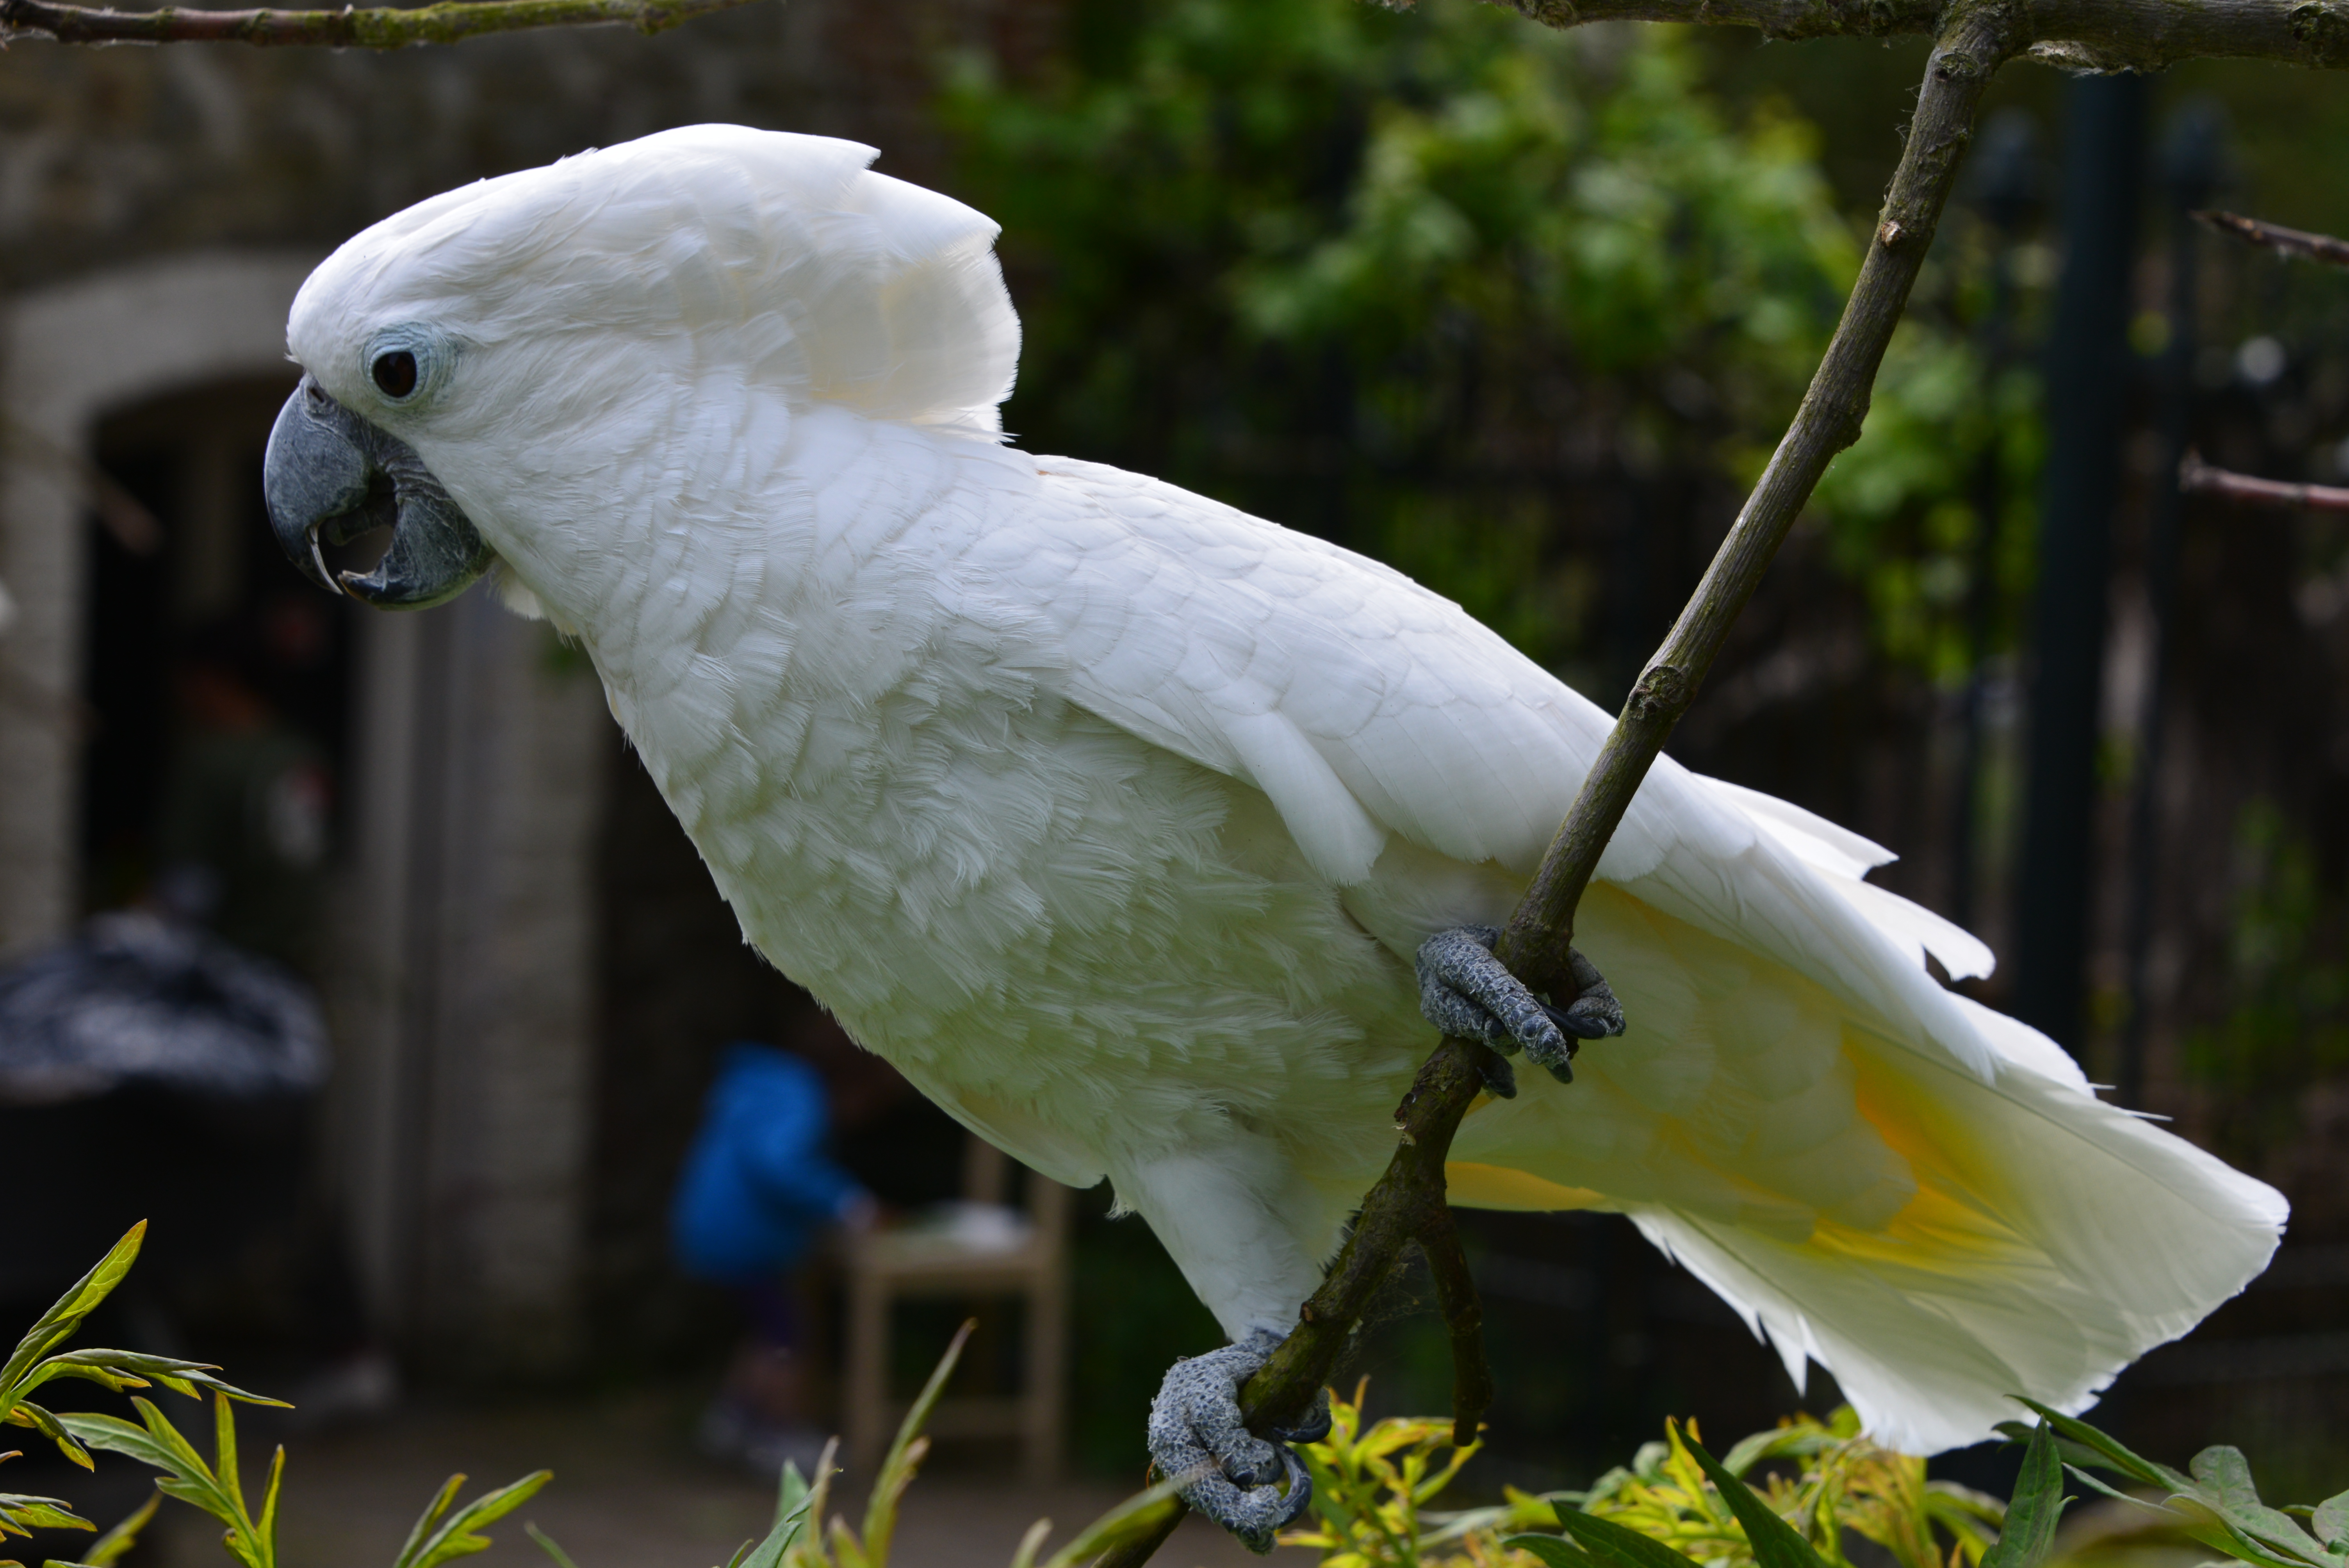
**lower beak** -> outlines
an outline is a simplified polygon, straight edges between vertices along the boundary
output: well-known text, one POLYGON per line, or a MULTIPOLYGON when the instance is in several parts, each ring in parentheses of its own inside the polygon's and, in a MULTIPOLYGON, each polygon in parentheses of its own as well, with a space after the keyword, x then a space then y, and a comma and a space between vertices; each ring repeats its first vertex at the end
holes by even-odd
POLYGON ((320 586, 387 608, 419 608, 445 602, 460 593, 489 569, 496 554, 410 447, 342 407, 305 375, 274 421, 264 460, 264 489, 274 533, 293 563, 320 586), (365 574, 330 572, 323 553, 323 543, 341 544, 381 526, 391 528, 391 544, 375 569, 365 574))

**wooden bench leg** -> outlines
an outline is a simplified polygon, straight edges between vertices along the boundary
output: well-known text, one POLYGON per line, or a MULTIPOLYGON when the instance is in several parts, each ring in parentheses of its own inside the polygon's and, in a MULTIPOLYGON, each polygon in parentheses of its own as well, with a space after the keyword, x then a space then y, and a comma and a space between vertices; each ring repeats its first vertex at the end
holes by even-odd
POLYGON ((889 1297, 879 1278, 868 1270, 854 1270, 849 1282, 845 1386, 843 1413, 847 1464, 858 1483, 870 1483, 886 1439, 889 1297))

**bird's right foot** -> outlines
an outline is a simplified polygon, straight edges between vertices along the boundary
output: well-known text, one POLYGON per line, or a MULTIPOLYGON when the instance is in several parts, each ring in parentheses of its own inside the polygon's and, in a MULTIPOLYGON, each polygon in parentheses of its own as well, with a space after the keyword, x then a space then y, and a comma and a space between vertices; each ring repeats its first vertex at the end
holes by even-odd
MULTIPOLYGON (((1208 1354, 1178 1361, 1168 1371, 1152 1408, 1148 1429, 1148 1447, 1160 1474, 1181 1481, 1180 1493, 1192 1508, 1228 1530, 1258 1554, 1271 1551, 1277 1532, 1303 1514, 1313 1495, 1309 1476, 1286 1442, 1268 1441, 1247 1430, 1238 1406, 1238 1391, 1278 1347, 1281 1336, 1259 1329, 1245 1339, 1208 1354)), ((1310 1441, 1327 1434, 1329 1420, 1326 1404, 1308 1429, 1278 1435, 1288 1441, 1310 1441)))
POLYGON ((1578 992, 1570 1006, 1557 1008, 1526 986, 1493 954, 1501 933, 1491 927, 1460 926, 1431 935, 1418 949, 1416 962, 1423 1016, 1447 1036, 1480 1041, 1506 1056, 1521 1049, 1562 1082, 1571 1082, 1571 1059, 1579 1040, 1619 1036, 1626 1026, 1621 1006, 1595 966, 1578 951, 1569 950, 1570 974, 1578 992))

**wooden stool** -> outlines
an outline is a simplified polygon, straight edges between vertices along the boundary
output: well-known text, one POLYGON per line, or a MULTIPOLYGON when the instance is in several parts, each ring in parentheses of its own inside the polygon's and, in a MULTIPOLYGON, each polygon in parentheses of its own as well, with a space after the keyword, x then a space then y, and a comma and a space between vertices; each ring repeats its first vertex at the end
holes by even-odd
MULTIPOLYGON (((1030 1171, 1027 1180, 1029 1234, 1009 1246, 975 1246, 947 1232, 890 1228, 851 1237, 846 1247, 846 1366, 842 1410, 846 1463, 869 1480, 910 1402, 892 1399, 887 1387, 891 1307, 896 1300, 924 1296, 1018 1296, 1026 1305, 1026 1388, 1013 1396, 942 1398, 926 1429, 938 1438, 1014 1437, 1021 1440, 1023 1476, 1034 1482, 1055 1478, 1061 1461, 1067 1349, 1067 1242, 1069 1190, 1030 1171)), ((1009 1161, 1002 1152, 973 1136, 966 1149, 964 1183, 967 1202, 1001 1205, 1008 1187, 1009 1161)))

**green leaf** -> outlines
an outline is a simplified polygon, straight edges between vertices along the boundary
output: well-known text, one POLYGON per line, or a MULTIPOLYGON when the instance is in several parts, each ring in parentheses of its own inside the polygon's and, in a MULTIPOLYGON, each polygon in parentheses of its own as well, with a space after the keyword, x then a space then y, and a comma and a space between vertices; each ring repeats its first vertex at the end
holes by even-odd
POLYGON ((2212 1508, 2232 1529, 2321 1568, 2329 1555, 2292 1518, 2261 1501, 2247 1460, 2239 1449, 2222 1445, 2205 1449, 2191 1461, 2190 1471, 2201 1488, 2195 1499, 2212 1508))
POLYGON ((2090 1461, 2127 1475, 2147 1485, 2190 1493, 2194 1489, 2194 1481, 2174 1470, 2142 1458, 2100 1429, 2023 1397, 2017 1400, 2035 1412, 2060 1436, 2067 1438, 2089 1450, 2095 1458, 2090 1461))
POLYGON ((144 1428, 111 1416, 95 1413, 69 1412, 57 1418, 61 1426, 91 1449, 119 1453, 157 1469, 172 1471, 179 1461, 144 1428))
POLYGON ((52 1440, 67 1459, 87 1470, 94 1468, 85 1447, 72 1435, 69 1422, 63 1421, 44 1408, 28 1402, 18 1402, 7 1413, 8 1423, 31 1428, 52 1440))
POLYGON ((1560 1525, 1590 1554, 1608 1568, 1687 1568, 1690 1559, 1655 1539, 1607 1520, 1561 1506, 1555 1511, 1560 1525))
MULTIPOLYGON (((2104 1467, 2109 1462, 2096 1450, 2055 1433, 2051 1439, 2062 1461, 2067 1465, 2079 1468, 2104 1467)), ((2012 1441, 2027 1445, 2037 1432, 2047 1425, 2044 1421, 2034 1424, 2011 1420, 1996 1423, 1994 1429, 2012 1441)))
POLYGON ((440 1563, 483 1551, 492 1543, 488 1537, 472 1532, 513 1511, 552 1480, 553 1471, 542 1470, 481 1496, 451 1512, 450 1505, 465 1477, 455 1474, 445 1483, 418 1522, 393 1568, 436 1568, 440 1563))
POLYGON ((25 1335, 5 1365, 0 1365, 0 1408, 14 1405, 20 1394, 19 1386, 37 1360, 71 1334, 121 1281, 137 1257, 147 1225, 143 1220, 133 1225, 93 1269, 78 1282, 25 1335))
POLYGON ((2349 1547, 2349 1491, 2344 1491, 2318 1505, 2313 1511, 2312 1521, 2315 1535, 2337 1553, 2349 1547))
POLYGON ((976 1318, 964 1321, 905 1418, 883 1461, 869 1497, 861 1539, 863 1552, 872 1568, 885 1568, 899 1501, 922 1457, 916 1442, 977 1323, 976 1318))
MULTIPOLYGON (((553 1539, 539 1529, 533 1522, 525 1522, 524 1529, 526 1535, 535 1542, 558 1564, 558 1568, 577 1568, 575 1563, 553 1539)), ((739 1548, 733 1560, 728 1564, 728 1568, 736 1568, 749 1544, 746 1541, 742 1548, 739 1548)))
POLYGON ((1758 1568, 1827 1568, 1818 1553, 1744 1482, 1731 1474, 1693 1438, 1686 1439, 1686 1448, 1719 1490, 1742 1525, 1755 1553, 1758 1568))
POLYGON ((151 1493, 140 1507, 111 1528, 83 1554, 75 1568, 111 1568, 136 1545, 140 1532, 156 1514, 163 1497, 159 1491, 151 1493))
POLYGON ((71 1512, 69 1504, 59 1499, 19 1494, 0 1494, 0 1538, 11 1533, 26 1534, 34 1528, 96 1530, 92 1522, 71 1512))
POLYGON ((1523 1551, 1537 1559, 1548 1568, 1599 1568, 1599 1560, 1562 1537, 1528 1533, 1506 1537, 1501 1543, 1504 1547, 1523 1551))
POLYGON ((2040 1568, 2049 1554, 2060 1518, 2068 1499, 2062 1493, 2063 1468, 2049 1428, 2044 1421, 2032 1433, 2013 1494, 1997 1540, 1983 1556, 1980 1568, 2040 1568))
POLYGON ((191 1398, 201 1398, 200 1389, 210 1389, 242 1402, 285 1408, 293 1408, 285 1401, 251 1393, 213 1377, 219 1367, 176 1358, 108 1348, 84 1348, 49 1357, 34 1369, 27 1389, 54 1377, 73 1377, 104 1384, 118 1392, 150 1380, 191 1398))
POLYGON ((1128 1543, 1144 1538, 1161 1527, 1168 1516, 1183 1507, 1175 1496, 1181 1482, 1171 1478, 1132 1496, 1087 1525, 1046 1562, 1043 1568, 1075 1568, 1128 1543))
POLYGON ((740 1568, 776 1568, 802 1533, 809 1515, 813 1494, 793 1461, 786 1460, 780 1478, 777 1508, 770 1533, 750 1549, 747 1557, 737 1554, 740 1568))

